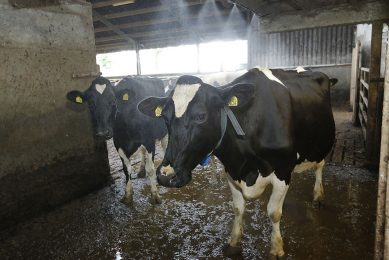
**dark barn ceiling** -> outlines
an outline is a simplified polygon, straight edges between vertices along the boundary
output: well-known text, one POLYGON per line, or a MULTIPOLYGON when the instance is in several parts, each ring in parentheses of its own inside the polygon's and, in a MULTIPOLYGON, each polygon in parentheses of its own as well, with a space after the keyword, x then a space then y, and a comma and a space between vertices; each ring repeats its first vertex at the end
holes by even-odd
MULTIPOLYGON (((96 46, 97 52, 109 52, 126 49, 162 47, 201 42, 216 39, 229 39, 246 38, 254 12, 261 19, 280 17, 288 17, 295 14, 306 17, 313 17, 320 12, 334 8, 359 8, 363 13, 367 3, 380 1, 367 0, 128 0, 90 0, 93 7, 93 16, 96 40, 96 46)), ((272 26, 274 20, 269 19, 272 26)))
POLYGON ((230 39, 245 38, 247 34, 247 30, 252 16, 251 12, 242 7, 237 7, 230 3, 225 1, 177 0, 142 0, 128 1, 128 4, 116 5, 127 1, 123 0, 92 0, 96 45, 97 52, 108 52, 126 49, 134 49, 136 43, 141 48, 147 48, 171 46, 188 43, 202 42, 214 39, 230 39))

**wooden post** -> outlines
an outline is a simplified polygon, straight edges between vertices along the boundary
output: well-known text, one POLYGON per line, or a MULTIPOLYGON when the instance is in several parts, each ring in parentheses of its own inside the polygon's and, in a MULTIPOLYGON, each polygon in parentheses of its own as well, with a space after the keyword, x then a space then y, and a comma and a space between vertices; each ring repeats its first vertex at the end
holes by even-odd
POLYGON ((382 22, 373 22, 372 25, 371 54, 370 63, 370 75, 368 95, 368 102, 366 138, 366 156, 367 162, 369 166, 377 166, 379 159, 379 148, 381 136, 381 111, 382 90, 379 83, 380 73, 381 54, 382 42, 382 29, 383 27, 382 22))
POLYGON ((389 172, 389 162, 388 164, 389 156, 389 46, 389 42, 387 42, 386 49, 386 66, 384 88, 383 113, 382 118, 382 127, 381 146, 380 157, 379 176, 378 185, 377 208, 375 243, 375 260, 384 259, 388 259, 389 257, 389 193, 387 192, 389 188, 388 176, 389 172))

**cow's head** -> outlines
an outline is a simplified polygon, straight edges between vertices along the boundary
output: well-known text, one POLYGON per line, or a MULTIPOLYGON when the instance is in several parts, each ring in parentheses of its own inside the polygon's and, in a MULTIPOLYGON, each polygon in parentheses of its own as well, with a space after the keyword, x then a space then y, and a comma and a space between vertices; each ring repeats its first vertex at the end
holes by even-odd
POLYGON ((223 89, 219 89, 204 83, 199 78, 192 76, 183 76, 178 79, 175 88, 169 96, 164 98, 152 97, 145 99, 138 104, 138 109, 143 113, 152 117, 163 117, 166 123, 169 134, 169 139, 167 149, 162 163, 157 172, 158 182, 162 185, 168 187, 181 187, 189 183, 192 177, 192 171, 201 160, 215 149, 221 137, 221 111, 224 106, 236 106, 238 109, 246 105, 251 98, 253 93, 253 85, 249 84, 239 84, 223 89))
POLYGON ((116 115, 117 111, 117 102, 115 96, 114 90, 109 80, 103 77, 98 77, 92 82, 90 86, 87 90, 83 92, 76 90, 71 91, 67 93, 67 99, 77 104, 83 105, 83 104, 87 103, 90 111, 96 137, 108 139, 111 138, 113 133, 112 130, 113 121, 116 115))

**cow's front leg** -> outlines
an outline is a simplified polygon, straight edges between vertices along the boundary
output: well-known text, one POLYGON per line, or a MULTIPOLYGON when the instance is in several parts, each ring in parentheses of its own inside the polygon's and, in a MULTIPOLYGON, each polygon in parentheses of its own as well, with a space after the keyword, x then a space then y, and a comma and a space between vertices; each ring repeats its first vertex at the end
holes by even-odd
POLYGON ((226 256, 240 254, 242 249, 241 248, 241 241, 243 234, 243 218, 245 207, 246 202, 241 191, 237 189, 229 178, 228 179, 228 183, 230 187, 232 193, 233 201, 233 205, 235 216, 232 229, 231 236, 229 243, 224 249, 224 253, 226 256))
POLYGON ((283 203, 289 186, 284 182, 286 181, 281 181, 274 175, 271 182, 273 187, 272 189, 272 193, 267 206, 267 212, 270 219, 272 223, 271 246, 270 255, 277 257, 282 257, 284 254, 283 246, 283 242, 280 230, 280 219, 281 221, 283 203))
POLYGON ((124 152, 121 148, 119 148, 118 153, 121 158, 124 165, 123 164, 123 169, 125 173, 126 177, 126 183, 125 194, 123 198, 123 202, 127 204, 132 203, 133 195, 133 189, 132 182, 130 176, 132 172, 132 167, 131 162, 124 152))
POLYGON ((156 171, 152 157, 152 153, 146 153, 146 172, 148 176, 150 181, 152 198, 152 203, 160 204, 161 203, 161 199, 157 185, 156 171))
POLYGON ((322 177, 323 169, 325 162, 323 159, 321 162, 316 165, 315 176, 315 184, 313 194, 313 202, 314 206, 320 207, 322 202, 324 198, 324 191, 322 183, 322 177))

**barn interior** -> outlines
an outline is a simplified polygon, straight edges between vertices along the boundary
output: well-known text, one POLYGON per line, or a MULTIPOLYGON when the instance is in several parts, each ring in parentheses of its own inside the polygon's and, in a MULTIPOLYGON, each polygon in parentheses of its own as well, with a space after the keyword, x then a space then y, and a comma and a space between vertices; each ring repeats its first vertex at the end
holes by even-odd
MULTIPOLYGON (((387 211, 387 188, 389 137, 389 90, 388 39, 389 5, 387 1, 335 0, 328 1, 314 0, 181 0, 129 0, 0 0, 0 52, 1 62, 0 129, 1 138, 0 165, 0 257, 11 258, 179 258, 222 257, 222 245, 226 242, 233 217, 230 195, 221 165, 215 161, 207 168, 197 168, 193 185, 180 190, 161 189, 163 205, 152 205, 147 198, 148 187, 142 179, 134 180, 135 192, 134 204, 130 207, 120 202, 123 192, 124 179, 121 163, 111 143, 106 144, 93 138, 92 127, 87 109, 69 103, 64 96, 72 89, 84 89, 102 72, 96 61, 96 55, 124 51, 133 51, 134 75, 158 77, 166 81, 177 78, 183 73, 143 73, 142 51, 189 45, 198 51, 201 44, 214 41, 243 40, 247 42, 247 61, 241 69, 260 67, 293 69, 299 66, 323 72, 339 80, 331 92, 336 124, 336 143, 328 157, 329 165, 324 174, 325 205, 315 210, 310 203, 314 174, 296 175, 286 199, 282 223, 287 257, 292 259, 357 258, 381 259, 388 256, 387 211)), ((267 195, 260 202, 250 203, 245 218, 246 222, 242 258, 265 258, 269 250, 269 227, 266 212, 267 195)), ((108 77, 113 81, 121 80, 125 75, 108 77)), ((198 64, 192 74, 203 74, 198 64)))

